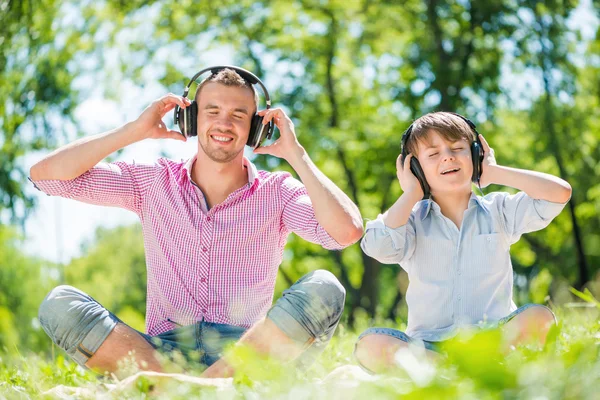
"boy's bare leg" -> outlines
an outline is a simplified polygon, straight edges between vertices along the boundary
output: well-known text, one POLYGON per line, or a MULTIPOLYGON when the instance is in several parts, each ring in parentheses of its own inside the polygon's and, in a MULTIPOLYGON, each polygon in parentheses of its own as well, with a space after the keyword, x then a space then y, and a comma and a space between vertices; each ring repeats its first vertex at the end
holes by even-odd
POLYGON ((155 349, 136 331, 124 324, 118 323, 93 356, 89 359, 85 365, 89 368, 103 373, 107 372, 114 373, 118 370, 118 362, 129 356, 129 352, 133 352, 133 356, 137 364, 141 370, 145 370, 161 372, 161 366, 155 355, 155 349))
MULTIPOLYGON (((360 339, 356 344, 355 355, 360 364, 369 370, 375 373, 382 373, 399 367, 396 358, 397 352, 403 349, 410 350, 410 345, 404 341, 388 335, 378 334, 371 334, 360 339)), ((431 350, 425 349, 425 355, 429 360, 438 361, 441 357, 441 355, 431 350)))
POLYGON ((551 311, 544 307, 529 307, 509 321, 501 328, 504 335, 506 350, 520 344, 537 344, 544 345, 549 329, 556 323, 555 318, 551 311))
MULTIPOLYGON (((269 356, 283 362, 295 359, 304 351, 305 347, 299 345, 293 341, 283 332, 268 318, 264 318, 249 329, 242 337, 237 345, 245 345, 250 347, 260 354, 269 356)), ((223 378, 233 376, 234 371, 233 367, 229 365, 225 359, 221 358, 202 373, 201 377, 208 378, 223 378)))

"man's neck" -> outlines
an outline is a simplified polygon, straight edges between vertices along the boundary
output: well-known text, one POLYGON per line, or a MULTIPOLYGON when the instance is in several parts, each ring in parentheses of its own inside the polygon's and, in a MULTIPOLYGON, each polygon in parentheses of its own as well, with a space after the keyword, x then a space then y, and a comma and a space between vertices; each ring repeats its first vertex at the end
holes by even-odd
POLYGON ((458 192, 450 192, 434 195, 434 200, 440 207, 441 213, 452 221, 460 229, 464 213, 468 206, 471 195, 471 191, 462 191, 458 192))
POLYGON ((226 163, 222 163, 216 162, 208 158, 200 148, 196 159, 192 166, 191 175, 193 182, 197 184, 202 191, 210 208, 224 201, 233 192, 248 183, 248 174, 247 169, 243 163, 243 154, 231 161, 226 163))

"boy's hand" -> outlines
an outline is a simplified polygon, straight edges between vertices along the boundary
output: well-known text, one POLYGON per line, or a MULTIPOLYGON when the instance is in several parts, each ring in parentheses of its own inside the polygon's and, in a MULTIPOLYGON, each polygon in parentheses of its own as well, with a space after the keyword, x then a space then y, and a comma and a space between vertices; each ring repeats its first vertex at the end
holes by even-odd
POLYGON ((494 183, 493 179, 493 175, 494 169, 497 165, 495 157, 494 151, 489 145, 483 136, 479 133, 479 139, 482 145, 484 152, 482 164, 482 173, 480 179, 480 184, 482 188, 494 183))
POLYGON ((416 177, 412 172, 410 168, 410 161, 414 155, 409 154, 402 164, 402 155, 399 155, 396 162, 397 172, 397 176, 401 187, 404 193, 414 195, 420 199, 423 198, 424 194, 420 183, 416 177))

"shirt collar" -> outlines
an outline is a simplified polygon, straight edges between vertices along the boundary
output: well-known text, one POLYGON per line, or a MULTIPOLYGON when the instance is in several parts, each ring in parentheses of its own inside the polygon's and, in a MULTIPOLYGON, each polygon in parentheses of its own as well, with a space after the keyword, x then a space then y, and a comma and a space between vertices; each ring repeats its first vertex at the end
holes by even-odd
MULTIPOLYGON (((242 164, 246 167, 248 175, 248 186, 251 187, 258 179, 258 171, 256 167, 250 160, 243 156, 242 164)), ((194 164, 194 162, 197 158, 197 154, 196 154, 184 163, 183 171, 187 176, 190 181, 192 181, 191 175, 191 171, 194 164)))
MULTIPOLYGON (((432 208, 436 212, 440 213, 441 210, 438 204, 430 198, 422 201, 426 202, 421 212, 421 220, 425 219, 429 213, 432 208)), ((485 212, 489 212, 488 208, 483 201, 483 198, 477 196, 472 192, 469 201, 468 208, 471 208, 477 206, 481 207, 485 212)))

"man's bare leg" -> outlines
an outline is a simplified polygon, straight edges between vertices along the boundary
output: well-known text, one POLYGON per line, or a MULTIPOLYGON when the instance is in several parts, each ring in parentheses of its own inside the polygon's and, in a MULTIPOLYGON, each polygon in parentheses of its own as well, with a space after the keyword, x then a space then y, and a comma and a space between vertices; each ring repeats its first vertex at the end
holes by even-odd
POLYGON ((104 373, 116 373, 119 368, 118 362, 126 358, 132 352, 138 366, 141 370, 145 370, 161 372, 162 370, 160 363, 155 355, 156 350, 137 332, 123 323, 117 323, 117 325, 98 349, 94 355, 89 359, 85 365, 89 368, 104 373))
MULTIPOLYGON (((236 345, 243 345, 251 347, 259 354, 269 356, 283 362, 292 360, 296 358, 305 350, 306 346, 300 346, 292 340, 283 332, 268 318, 264 318, 249 329, 242 337, 236 345)), ((233 376, 234 371, 233 367, 229 365, 225 359, 221 358, 202 373, 201 377, 208 378, 224 378, 233 376)))

